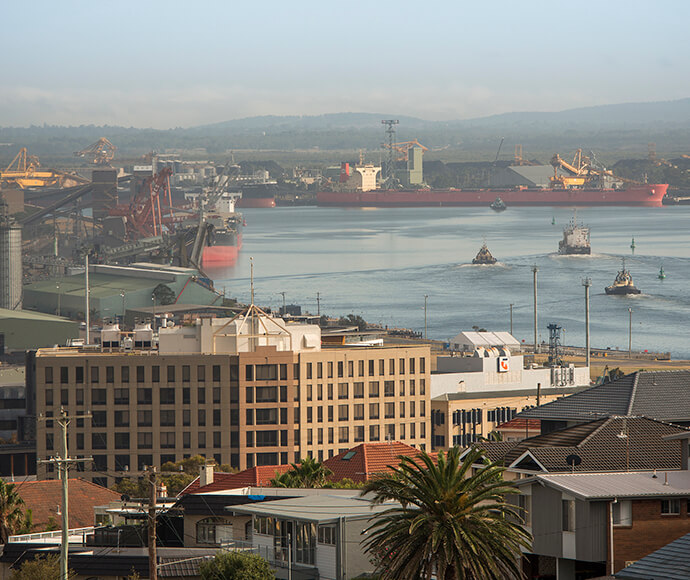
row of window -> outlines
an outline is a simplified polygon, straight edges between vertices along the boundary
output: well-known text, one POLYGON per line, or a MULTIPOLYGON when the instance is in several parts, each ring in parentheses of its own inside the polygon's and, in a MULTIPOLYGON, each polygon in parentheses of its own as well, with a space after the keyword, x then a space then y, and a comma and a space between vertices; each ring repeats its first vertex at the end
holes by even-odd
MULTIPOLYGON (((396 402, 390 402, 383 403, 383 417, 387 419, 398 418, 406 418, 406 411, 409 411, 409 418, 415 418, 417 411, 417 401, 401 401, 397 403, 398 411, 396 416, 396 402)), ((352 405, 348 404, 342 404, 337 406, 338 412, 338 421, 361 420, 365 419, 365 403, 357 403, 352 405)), ((324 422, 324 406, 307 407, 306 412, 306 420, 308 424, 314 422, 314 410, 316 410, 316 422, 320 423, 324 422)), ((380 418, 381 403, 368 403, 368 419, 375 420, 380 418)), ((334 405, 329 405, 325 407, 327 412, 326 418, 327 422, 334 422, 334 405)), ((426 417, 426 401, 419 401, 419 417, 426 417)))
MULTIPOLYGON (((130 405, 130 388, 93 388, 90 389, 91 405, 105 405, 109 404, 130 405), (108 392, 112 393, 112 399, 108 401, 108 392)), ((153 404, 154 392, 158 393, 158 404, 176 404, 178 388, 161 388, 157 389, 147 388, 136 388, 137 404, 153 404)), ((60 405, 66 406, 71 404, 85 405, 85 391, 82 387, 75 389, 59 389, 60 405)), ((210 402, 217 404, 221 403, 221 387, 208 388, 199 386, 196 390, 196 404, 206 404, 210 402), (210 400, 206 393, 210 390, 210 400)), ((180 393, 182 404, 191 404, 192 398, 192 388, 182 388, 180 393)), ((49 407, 55 405, 55 397, 52 389, 45 389, 44 394, 45 405, 49 407)), ((237 402, 237 388, 230 388, 231 402, 237 402)))
MULTIPOLYGON (((347 377, 355 377, 355 364, 357 368, 357 377, 365 377, 365 366, 369 376, 382 376, 386 375, 386 365, 388 368, 388 375, 396 375, 396 359, 389 357, 387 366, 386 359, 371 360, 345 361, 329 362, 306 363, 306 378, 311 380, 314 376, 318 379, 324 378, 324 370, 326 378, 334 378, 334 368, 338 378, 342 378, 346 376, 346 367, 347 369, 347 377), (374 372, 378 369, 378 373, 374 372)), ((408 374, 416 374, 416 358, 399 358, 397 361, 397 374, 401 375, 408 374), (408 372, 406 374, 406 359, 409 363, 408 368, 408 372)), ((423 357, 419 357, 419 373, 423 375, 426 371, 426 359, 423 357)))
MULTIPOLYGON (((411 422, 407 430, 408 424, 404 423, 396 424, 387 424, 383 426, 383 436, 385 440, 408 439, 417 439, 417 423, 411 422)), ((318 445, 335 443, 335 428, 330 427, 328 428, 307 429, 307 438, 306 445, 312 445, 315 443, 318 445)), ((366 425, 358 425, 351 428, 346 426, 337 427, 338 443, 350 443, 350 432, 353 436, 352 442, 358 443, 365 442, 366 425)), ((374 442, 381 440, 382 431, 381 426, 377 424, 368 426, 369 437, 368 441, 374 442)), ((419 438, 426 438, 426 423, 419 423, 419 438)), ((295 440, 299 440, 299 431, 296 431, 295 440)))
MULTIPOLYGON (((74 367, 60 366, 59 371, 59 380, 61 384, 83 384, 85 380, 85 367, 81 366, 74 367), (70 371, 71 367, 74 372, 72 377, 70 371)), ((151 382, 156 383, 161 382, 161 367, 157 365, 149 366, 137 365, 134 373, 137 383, 151 382)), ((182 382, 191 382, 192 370, 192 365, 166 365, 165 370, 168 383, 173 383, 177 381, 177 376, 181 377, 182 382)), ((100 383, 102 376, 106 383, 115 383, 116 366, 90 366, 90 383, 100 383)), ((131 367, 124 365, 119 367, 119 383, 130 383, 131 367)), ((207 365, 196 365, 196 381, 202 383, 207 381, 207 365)), ((44 367, 44 383, 53 385, 55 378, 55 367, 44 367)), ((210 379, 214 382, 221 382, 221 365, 211 365, 210 379)), ((235 365, 230 365, 230 380, 239 380, 239 367, 235 365)))
MULTIPOLYGON (((353 398, 365 398, 365 382, 360 382, 348 383, 347 382, 337 383, 338 395, 338 399, 349 399, 351 391, 353 398)), ((324 400, 324 384, 317 383, 316 388, 311 384, 306 384, 306 400, 311 402, 314 398, 314 390, 316 393, 316 400, 324 400)), ((395 380, 383 381, 383 393, 385 397, 392 397, 396 396, 395 380)), ((368 381, 368 397, 377 399, 380 395, 380 381, 368 381)), ((334 400, 334 383, 326 383, 326 393, 327 400, 334 400)), ((415 378, 408 381, 409 387, 409 395, 414 397, 417 393, 417 387, 415 378)), ((398 396, 406 396, 406 380, 398 380, 399 387, 398 392, 398 396)), ((425 379, 419 379, 419 395, 424 396, 426 391, 426 383, 425 379)))

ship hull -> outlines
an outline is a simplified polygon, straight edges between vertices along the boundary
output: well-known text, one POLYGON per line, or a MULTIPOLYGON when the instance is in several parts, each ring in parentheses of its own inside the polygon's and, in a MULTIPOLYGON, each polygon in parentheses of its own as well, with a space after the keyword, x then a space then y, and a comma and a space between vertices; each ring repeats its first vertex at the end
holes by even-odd
POLYGON ((564 255, 591 255, 591 247, 559 247, 559 254, 564 255))
POLYGON ((202 254, 202 265, 225 266, 232 266, 236 264, 238 258, 239 252, 242 247, 242 235, 238 234, 236 238, 236 245, 227 245, 219 244, 204 247, 202 254))
POLYGON ((663 198, 668 188, 667 184, 634 185, 625 190, 605 189, 485 189, 393 190, 375 190, 364 192, 317 192, 317 204, 321 206, 388 207, 478 206, 489 206, 499 195, 507 206, 517 205, 532 206, 552 206, 556 205, 575 206, 623 205, 636 206, 661 207, 663 198))
POLYGON ((614 287, 605 287, 605 293, 608 295, 634 295, 641 294, 641 291, 635 287, 618 287, 612 286, 614 287))
POLYGON ((272 208, 276 207, 275 197, 250 198, 243 197, 238 199, 235 205, 238 208, 272 208))

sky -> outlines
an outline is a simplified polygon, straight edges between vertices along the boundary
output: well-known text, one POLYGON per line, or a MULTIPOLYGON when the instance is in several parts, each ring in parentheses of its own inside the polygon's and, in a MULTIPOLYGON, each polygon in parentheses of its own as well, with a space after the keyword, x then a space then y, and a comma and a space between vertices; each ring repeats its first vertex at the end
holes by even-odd
POLYGON ((591 105, 670 100, 690 97, 689 3, 685 0, 582 0, 578 1, 436 0, 303 1, 123 0, 112 2, 35 0, 29 5, 6 1, 2 10, 0 101, 0 126, 102 124, 160 128, 187 127, 261 115, 312 115, 343 112, 385 113, 434 120, 466 119, 514 111, 557 111, 591 105))

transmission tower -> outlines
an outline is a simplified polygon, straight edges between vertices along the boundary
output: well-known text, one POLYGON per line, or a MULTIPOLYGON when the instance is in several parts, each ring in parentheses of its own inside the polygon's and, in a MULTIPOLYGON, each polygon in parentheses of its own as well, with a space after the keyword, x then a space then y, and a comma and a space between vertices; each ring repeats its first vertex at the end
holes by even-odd
POLYGON ((550 367, 558 367, 562 366, 562 360, 560 350, 561 331, 562 327, 552 323, 547 326, 549 333, 549 355, 548 362, 550 367))
POLYGON ((382 120, 381 123, 387 126, 385 133, 388 135, 388 160, 385 183, 391 188, 393 184, 395 169, 394 171, 395 165, 393 144, 395 141, 395 125, 399 124, 399 120, 391 119, 387 120, 382 120))

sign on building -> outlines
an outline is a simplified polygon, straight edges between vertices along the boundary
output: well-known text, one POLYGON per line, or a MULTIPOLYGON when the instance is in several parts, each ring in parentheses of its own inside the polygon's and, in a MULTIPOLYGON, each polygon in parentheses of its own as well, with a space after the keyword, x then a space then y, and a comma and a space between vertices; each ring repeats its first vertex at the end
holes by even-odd
POLYGON ((498 357, 497 360, 498 368, 498 372, 500 373, 504 373, 509 371, 509 357, 498 357))

